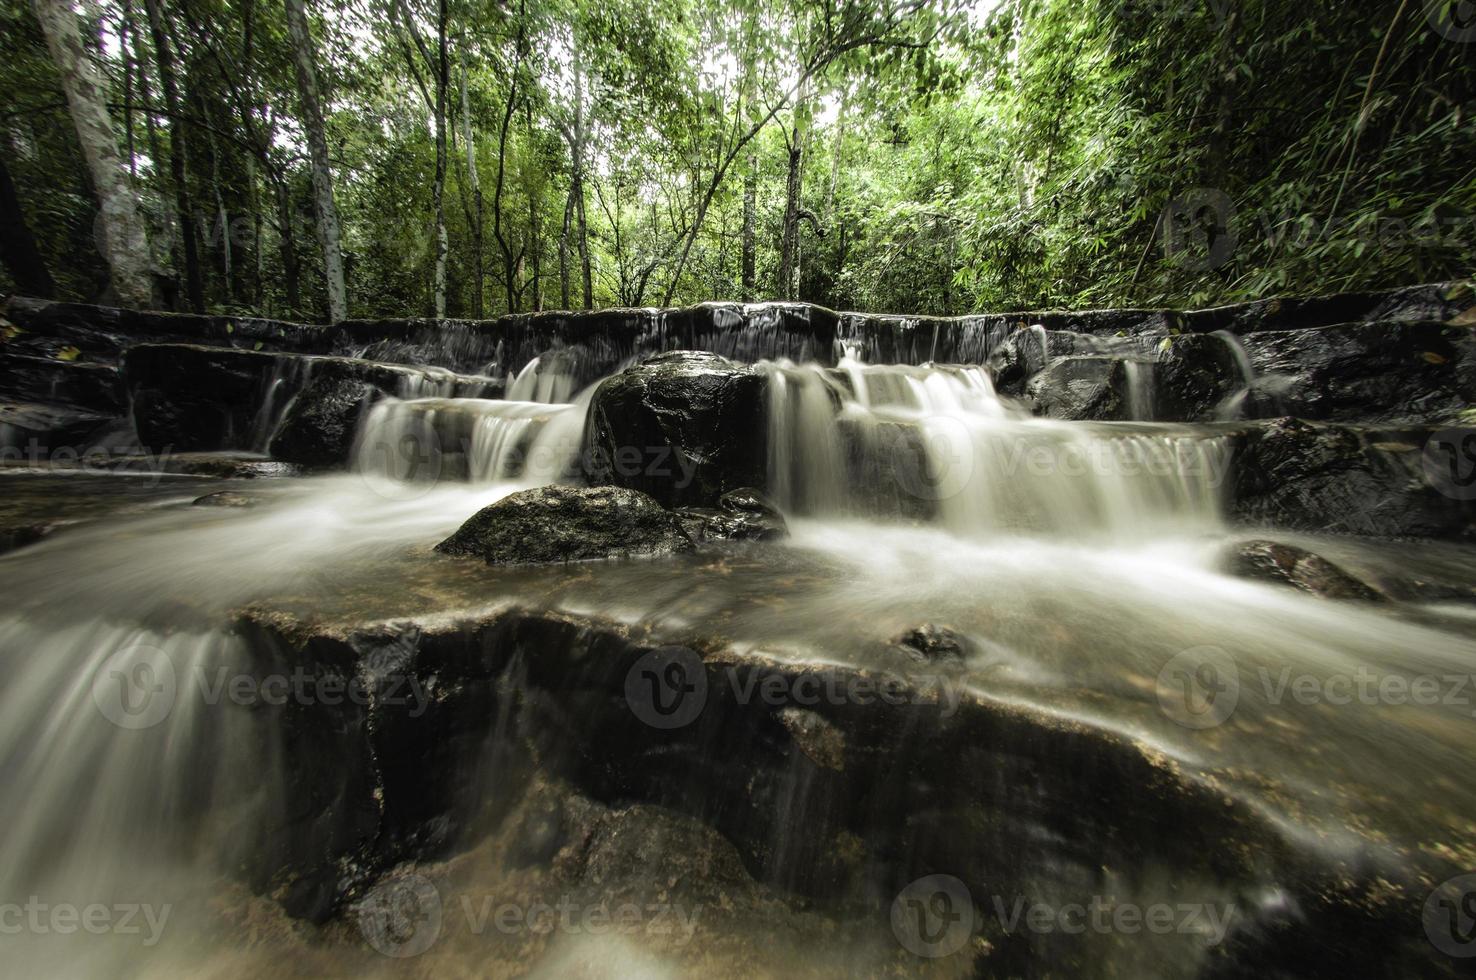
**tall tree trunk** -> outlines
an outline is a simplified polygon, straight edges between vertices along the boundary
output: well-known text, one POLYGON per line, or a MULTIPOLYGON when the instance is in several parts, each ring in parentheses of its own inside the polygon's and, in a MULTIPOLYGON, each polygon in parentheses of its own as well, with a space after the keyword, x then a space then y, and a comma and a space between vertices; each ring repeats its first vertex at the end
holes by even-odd
POLYGON ((183 275, 189 307, 196 313, 203 313, 205 306, 203 277, 196 234, 199 220, 190 205, 187 165, 189 154, 188 132, 177 83, 172 49, 162 7, 162 0, 145 0, 159 77, 159 84, 169 118, 169 161, 172 187, 178 217, 184 269, 183 275))
POLYGON ((798 248, 802 161, 803 150, 798 126, 796 124, 789 150, 786 186, 786 203, 782 229, 780 265, 778 274, 777 291, 780 297, 787 300, 794 299, 798 274, 798 248))
POLYGON ((280 234, 280 244, 283 267, 283 283, 287 307, 296 316, 301 308, 300 273, 300 259, 298 255, 295 238, 294 218, 290 192, 285 180, 274 181, 280 234))
POLYGON ((0 155, 0 259, 10 272, 18 289, 28 295, 49 299, 55 296, 55 284, 37 246, 21 206, 20 201, 5 162, 8 152, 0 155))
POLYGON ((435 181, 433 192, 436 223, 436 251, 434 289, 435 315, 439 318, 446 317, 448 237, 444 205, 446 172, 448 168, 447 147, 447 96, 449 84, 448 13, 447 0, 439 0, 437 24, 438 44, 435 67, 436 75, 435 95, 436 149, 435 181))
POLYGON ((592 266, 588 241, 588 229, 586 211, 586 197, 584 184, 585 152, 584 95, 582 69, 577 44, 572 54, 575 95, 573 191, 578 234, 577 241, 581 264, 584 309, 594 308, 592 284, 592 266))
POLYGON ((474 283, 473 288, 473 316, 479 319, 484 316, 484 300, 483 285, 485 276, 484 257, 483 202, 476 159, 473 124, 471 118, 467 65, 464 48, 461 54, 461 109, 467 176, 472 195, 471 227, 473 242, 474 283))
POLYGON ((69 0, 32 0, 33 9, 44 34, 64 90, 78 138, 101 208, 104 257, 109 266, 112 287, 122 305, 139 308, 152 306, 152 267, 146 226, 137 206, 137 199, 129 182, 127 163, 120 158, 113 126, 107 107, 107 88, 103 78, 83 47, 81 19, 69 0))
POLYGON ((757 158, 753 155, 749 155, 747 172, 744 177, 742 237, 741 242, 741 287, 743 302, 754 302, 756 287, 756 206, 757 184, 757 158))
POLYGON ((339 221, 333 195, 332 180, 321 100, 316 77, 315 56, 303 0, 284 0, 288 30, 296 72, 303 127, 306 133, 311 160, 312 180, 320 243, 323 251, 330 322, 338 322, 347 318, 347 300, 339 221))
POLYGON ((573 186, 571 181, 571 188, 566 200, 559 244, 559 263, 561 298, 561 308, 568 311, 571 307, 570 290, 569 257, 570 252, 569 239, 573 216, 574 205, 573 186))
MULTIPOLYGON (((543 310, 541 263, 541 226, 538 205, 540 194, 531 186, 528 191, 529 221, 529 236, 527 250, 529 254, 531 270, 530 286, 532 297, 530 309, 535 312, 543 310)), ((524 100, 525 129, 531 134, 533 130, 532 104, 530 100, 524 100)))

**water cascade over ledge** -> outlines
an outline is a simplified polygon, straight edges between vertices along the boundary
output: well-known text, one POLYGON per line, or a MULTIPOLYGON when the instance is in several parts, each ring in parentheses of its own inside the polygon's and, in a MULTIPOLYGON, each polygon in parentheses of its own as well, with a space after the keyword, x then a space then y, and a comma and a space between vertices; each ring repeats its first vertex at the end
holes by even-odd
MULTIPOLYGON (((1476 869, 1476 788, 1467 777, 1476 712, 1476 508, 1448 465, 1474 352, 1469 328, 1421 316, 1364 322, 1410 301, 1403 294, 1302 307, 1357 312, 1352 320, 1249 309, 1176 313, 1172 333, 1159 315, 991 318, 964 325, 757 306, 621 314, 633 330, 571 314, 525 317, 500 332, 413 322, 336 326, 337 350, 240 351, 207 331, 130 347, 119 369, 134 452, 5 461, 1 540, 0 686, 0 928, 11 905, 42 927, 0 931, 0 959, 19 976, 249 976, 287 968, 305 976, 1177 976, 1462 975, 1441 916, 1476 869), (654 557, 518 565, 435 550, 492 504, 494 521, 592 540, 657 519, 681 546, 654 557), (107 927, 54 929, 58 907, 107 927), (1349 349, 1379 366, 1353 378, 1349 349), (721 340, 689 352, 670 338, 721 340)), ((106 406, 87 378, 54 388, 101 417, 106 406)))

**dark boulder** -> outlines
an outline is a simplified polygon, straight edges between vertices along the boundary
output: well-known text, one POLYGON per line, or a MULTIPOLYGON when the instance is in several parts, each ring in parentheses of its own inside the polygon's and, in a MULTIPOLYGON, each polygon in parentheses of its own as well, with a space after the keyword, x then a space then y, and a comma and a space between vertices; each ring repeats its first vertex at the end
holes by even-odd
POLYGON ((311 381, 293 400, 271 440, 268 450, 273 457, 307 467, 336 467, 346 465, 350 459, 359 422, 368 406, 385 395, 382 390, 367 382, 345 377, 320 377, 311 381))
POLYGON ((893 639, 890 643, 918 663, 933 666, 943 665, 963 666, 977 646, 968 637, 946 626, 930 623, 926 623, 910 630, 893 639))
POLYGON ((1026 395, 1033 401, 1036 414, 1062 420, 1116 420, 1130 416, 1127 373, 1123 361, 1109 356, 1095 355, 1076 355, 1056 359, 1030 379, 1026 387, 1026 395))
MULTIPOLYGON (((453 397, 484 397, 501 393, 502 382, 487 377, 456 375, 439 368, 421 368, 338 357, 309 357, 187 345, 139 345, 125 355, 123 375, 131 401, 134 424, 143 445, 155 451, 265 450, 285 413, 309 382, 322 382, 322 387, 304 408, 320 412, 319 421, 327 422, 336 409, 339 417, 335 425, 343 424, 345 393, 364 389, 336 387, 334 383, 359 382, 389 396, 414 397, 431 394, 453 397)), ((334 447, 333 437, 308 440, 296 432, 288 447, 302 450, 305 461, 316 465, 325 461, 312 452, 334 447)))
POLYGON ((235 491, 220 491, 202 496, 192 501, 192 506, 227 508, 247 508, 254 507, 262 503, 264 499, 257 495, 247 494, 235 491))
POLYGON ((1476 337, 1471 327, 1430 322, 1374 322, 1331 326, 1314 330, 1270 331, 1251 334, 1241 339, 1257 375, 1246 417, 1290 415, 1317 420, 1373 422, 1428 422, 1454 419, 1476 399, 1476 337))
POLYGON ((1323 598, 1377 601, 1383 598, 1377 591, 1328 560, 1303 548, 1267 540, 1257 539, 1236 544, 1225 557, 1224 566, 1228 573, 1242 578, 1294 588, 1323 598))
POLYGON ((664 556, 691 550, 693 545, 677 518, 649 496, 626 488, 550 486, 517 492, 477 512, 435 550, 448 555, 480 557, 490 564, 519 564, 565 562, 613 558, 664 556))
POLYGON ((0 402, 0 447, 9 455, 51 457, 62 449, 75 456, 81 456, 101 443, 110 441, 119 422, 117 417, 61 405, 14 402, 0 402))
POLYGON ((1229 504, 1231 514, 1242 522, 1290 529, 1398 537, 1467 537, 1476 532, 1476 502, 1442 490, 1432 482, 1423 450, 1435 430, 1428 428, 1385 429, 1311 423, 1287 418, 1252 425, 1234 435, 1236 450, 1229 504))
POLYGON ((251 350, 327 353, 332 332, 326 327, 248 317, 146 311, 14 297, 5 304, 4 315, 16 332, 7 345, 12 352, 49 357, 65 351, 82 360, 114 363, 128 347, 146 343, 182 343, 251 350))
POLYGON ((112 366, 101 364, 5 353, 0 355, 0 397, 19 401, 69 406, 106 415, 121 416, 127 409, 118 369, 112 366))
POLYGON ((669 506, 714 506, 725 491, 762 483, 766 475, 766 442, 765 379, 762 373, 707 352, 680 351, 657 355, 605 381, 595 393, 586 430, 585 468, 589 481, 640 490, 669 506))

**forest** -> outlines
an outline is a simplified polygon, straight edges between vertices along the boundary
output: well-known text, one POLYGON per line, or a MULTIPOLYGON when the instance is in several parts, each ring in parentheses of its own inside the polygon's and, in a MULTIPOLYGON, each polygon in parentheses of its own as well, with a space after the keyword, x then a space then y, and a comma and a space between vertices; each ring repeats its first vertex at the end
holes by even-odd
POLYGON ((948 315, 1015 309, 1210 305, 1273 294, 1327 292, 1458 278, 1473 270, 1476 134, 1470 114, 1476 31, 1465 3, 1253 0, 789 0, 303 0, 3 0, 0 57, 1 292, 131 306, 320 321, 373 316, 488 317, 507 312, 796 298, 838 309, 948 315))

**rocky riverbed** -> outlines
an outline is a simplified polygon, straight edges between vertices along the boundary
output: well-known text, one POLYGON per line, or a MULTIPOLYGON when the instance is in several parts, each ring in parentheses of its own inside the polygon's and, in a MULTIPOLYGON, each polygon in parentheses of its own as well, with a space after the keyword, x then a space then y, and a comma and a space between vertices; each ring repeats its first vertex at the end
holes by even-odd
POLYGON ((1377 294, 1274 301, 1218 310, 1023 314, 940 320, 843 314, 797 305, 537 315, 482 322, 385 321, 317 327, 11 301, 6 310, 0 580, 6 592, 0 769, 8 775, 0 898, 173 909, 154 937, 33 933, 14 945, 15 962, 37 972, 232 976, 286 963, 306 975, 1175 975, 1462 975, 1461 898, 1476 893, 1470 736, 1476 721, 1476 545, 1473 296, 1464 283, 1377 294))

